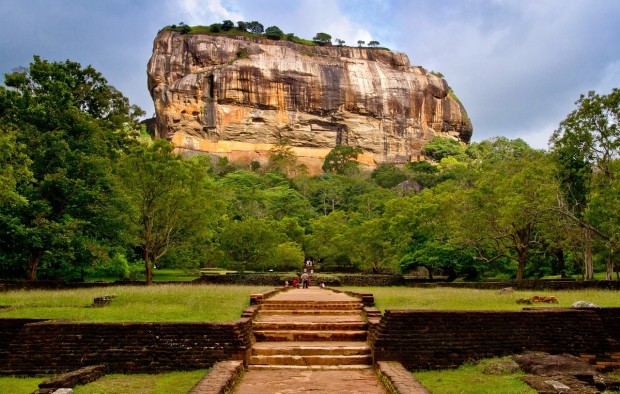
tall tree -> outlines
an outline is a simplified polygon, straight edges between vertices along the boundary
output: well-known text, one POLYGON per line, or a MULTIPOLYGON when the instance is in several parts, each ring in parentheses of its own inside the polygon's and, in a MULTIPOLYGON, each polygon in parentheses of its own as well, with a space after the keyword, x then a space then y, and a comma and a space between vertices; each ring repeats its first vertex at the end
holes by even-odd
POLYGON ((563 191, 561 208, 562 212, 581 226, 584 244, 584 279, 592 279, 593 273, 592 236, 597 236, 607 241, 612 249, 614 235, 597 226, 590 216, 586 215, 593 193, 601 193, 605 189, 612 187, 616 175, 612 169, 612 163, 620 154, 620 89, 615 88, 609 95, 599 95, 592 91, 586 96, 582 94, 576 103, 577 107, 560 123, 560 127, 554 132, 550 142, 554 154, 559 164, 559 176, 563 191))
POLYGON ((142 251, 146 274, 146 283, 151 284, 153 270, 159 258, 171 251, 206 242, 213 234, 211 225, 215 218, 217 200, 214 196, 214 185, 207 175, 205 165, 199 160, 186 160, 172 153, 173 146, 165 140, 157 140, 149 146, 141 145, 134 148, 130 153, 121 159, 118 168, 119 180, 126 197, 130 202, 130 207, 126 213, 129 221, 132 223, 131 234, 135 243, 142 251))
POLYGON ((5 77, 6 88, 0 86, 0 124, 9 146, 14 148, 12 154, 2 159, 11 161, 11 157, 25 157, 20 171, 27 171, 29 175, 16 183, 14 192, 21 197, 18 205, 0 205, 0 220, 6 236, 1 246, 4 258, 9 259, 13 266, 25 267, 24 272, 29 281, 36 279, 40 266, 44 266, 48 278, 63 275, 65 279, 78 278, 84 265, 101 257, 101 250, 121 242, 118 238, 120 223, 108 214, 115 199, 108 162, 129 145, 129 132, 143 113, 137 106, 131 106, 126 98, 106 81, 104 77, 90 66, 84 68, 77 62, 48 62, 36 56, 28 68, 19 69, 5 77))
POLYGON ((250 22, 246 22, 246 27, 249 32, 256 34, 262 34, 264 31, 264 27, 260 22, 256 21, 252 21, 250 22))
POLYGON ((362 149, 358 147, 356 148, 346 145, 341 145, 337 145, 326 155, 322 169, 325 173, 334 173, 339 174, 352 175, 359 172, 359 164, 356 160, 358 155, 362 153, 362 149))
MULTIPOLYGON (((268 219, 260 219, 250 218, 242 221, 232 220, 225 223, 219 235, 219 245, 238 270, 244 271, 248 269, 258 269, 264 272, 267 267, 266 265, 271 256, 276 252, 277 247, 283 243, 287 242, 286 235, 275 221, 268 219)), ((278 252, 283 252, 282 249, 286 246, 282 246, 278 252)))
POLYGON ((280 138, 272 147, 269 152, 268 165, 267 167, 268 171, 278 171, 290 176, 294 175, 297 167, 297 156, 290 146, 290 141, 285 138, 280 138))
POLYGON ((313 37, 313 41, 320 45, 324 45, 328 43, 331 43, 332 37, 332 36, 328 34, 323 32, 319 32, 313 37))
POLYGON ((273 40, 277 40, 281 39, 284 34, 282 30, 279 27, 275 26, 271 26, 266 28, 264 33, 266 37, 273 40))
POLYGON ((480 259, 490 262, 506 259, 512 260, 517 263, 517 281, 522 282, 526 264, 533 248, 540 243, 543 232, 542 226, 553 221, 549 218, 553 215, 558 190, 553 176, 554 168, 548 157, 540 152, 531 150, 522 156, 488 164, 473 188, 469 189, 459 200, 453 202, 452 206, 461 212, 454 226, 457 241, 477 250, 480 259))

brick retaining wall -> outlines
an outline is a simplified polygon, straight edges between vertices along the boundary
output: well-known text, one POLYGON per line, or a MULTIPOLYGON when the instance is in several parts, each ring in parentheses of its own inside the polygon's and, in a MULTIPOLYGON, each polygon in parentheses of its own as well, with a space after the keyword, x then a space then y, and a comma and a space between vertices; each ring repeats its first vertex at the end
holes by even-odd
POLYGON ((613 331, 618 336, 617 324, 620 317, 620 308, 598 309, 547 309, 516 311, 448 311, 426 310, 387 310, 371 336, 374 347, 375 361, 398 361, 411 370, 455 367, 465 362, 491 357, 520 353, 527 350, 542 351, 554 354, 567 353, 578 355, 584 354, 605 356, 611 351, 618 351, 618 342, 609 333, 613 331))
POLYGON ((607 333, 608 337, 617 342, 620 343, 620 308, 603 308, 599 309, 594 309, 594 310, 602 321, 605 329, 607 333))
MULTIPOLYGON (((22 324, 21 328, 9 344, 3 343, 5 358, 0 361, 0 374, 40 374, 59 373, 97 364, 105 364, 110 372, 136 373, 141 372, 153 373, 174 370, 187 370, 207 368, 219 361, 234 359, 245 360, 252 343, 251 322, 250 318, 243 318, 233 323, 80 323, 56 321, 44 321, 22 324)), ((14 332, 20 322, 13 319, 0 319, 0 332, 5 330, 14 332)))
POLYGON ((44 321, 41 319, 0 319, 0 366, 9 355, 8 349, 9 345, 19 333, 22 329, 24 325, 37 322, 44 321))

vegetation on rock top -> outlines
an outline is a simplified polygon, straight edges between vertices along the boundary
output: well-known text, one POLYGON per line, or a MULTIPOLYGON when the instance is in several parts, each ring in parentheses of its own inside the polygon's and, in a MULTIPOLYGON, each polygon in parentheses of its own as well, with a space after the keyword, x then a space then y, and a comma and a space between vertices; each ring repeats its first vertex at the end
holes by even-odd
MULTIPOLYGON (((332 45, 332 35, 322 32, 317 33, 311 40, 300 38, 291 33, 284 33, 278 26, 270 26, 266 28, 260 22, 256 21, 247 22, 243 21, 238 21, 236 25, 231 20, 226 20, 221 23, 214 23, 208 26, 189 26, 182 22, 177 25, 176 24, 165 26, 161 31, 175 31, 184 34, 199 34, 222 35, 236 36, 259 37, 265 37, 272 40, 284 40, 305 45, 332 45)), ((381 48, 379 41, 373 40, 368 42, 368 47, 373 48, 388 49, 386 48, 381 48)), ((345 41, 336 37, 335 41, 338 46, 344 46, 345 41)), ((365 45, 365 41, 360 40, 356 42, 360 48, 365 45)))

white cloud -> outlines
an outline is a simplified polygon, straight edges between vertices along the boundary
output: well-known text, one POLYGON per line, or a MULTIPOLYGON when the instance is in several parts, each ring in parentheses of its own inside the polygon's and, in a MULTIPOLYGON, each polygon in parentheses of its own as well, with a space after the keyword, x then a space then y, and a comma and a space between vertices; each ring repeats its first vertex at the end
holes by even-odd
POLYGON ((222 0, 169 0, 168 7, 179 13, 179 16, 183 18, 185 23, 189 25, 208 25, 212 23, 218 23, 224 20, 231 20, 234 22, 244 19, 242 15, 235 11, 231 11, 222 4, 222 0))
POLYGON ((296 2, 296 9, 287 11, 287 29, 290 28, 292 32, 301 37, 311 39, 317 32, 324 32, 331 35, 334 43, 336 38, 345 40, 346 45, 356 45, 358 40, 368 41, 372 39, 372 35, 362 22, 353 20, 349 14, 343 8, 343 2, 330 0, 305 0, 296 2))

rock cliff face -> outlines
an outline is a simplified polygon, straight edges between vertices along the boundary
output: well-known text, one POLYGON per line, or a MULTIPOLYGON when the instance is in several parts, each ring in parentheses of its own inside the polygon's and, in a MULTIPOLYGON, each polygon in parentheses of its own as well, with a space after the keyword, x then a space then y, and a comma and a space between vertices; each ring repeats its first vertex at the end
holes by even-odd
POLYGON ((301 162, 307 165, 311 173, 319 172, 325 155, 338 143, 363 148, 360 163, 370 166, 385 162, 400 163, 420 159, 422 146, 435 135, 449 136, 468 142, 472 133, 472 126, 462 105, 451 95, 446 81, 420 67, 411 67, 407 55, 383 49, 324 46, 310 46, 258 38, 205 35, 184 35, 171 31, 162 31, 156 36, 152 56, 148 64, 148 86, 155 105, 158 137, 170 139, 180 151, 197 151, 228 157, 234 160, 253 160, 266 161, 269 149, 281 138, 286 138, 301 162))

